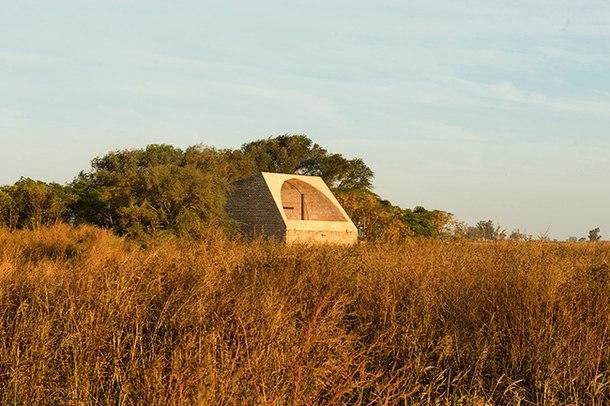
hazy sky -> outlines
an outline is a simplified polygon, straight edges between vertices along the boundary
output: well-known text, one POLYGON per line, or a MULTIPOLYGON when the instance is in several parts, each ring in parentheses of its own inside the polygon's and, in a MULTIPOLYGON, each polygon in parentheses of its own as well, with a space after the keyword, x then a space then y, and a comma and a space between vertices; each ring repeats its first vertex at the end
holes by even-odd
POLYGON ((582 236, 598 225, 606 238, 610 235, 610 1, 358 1, 316 1, 88 0, 0 1, 0 183, 11 183, 23 176, 64 183, 89 165, 90 158, 112 149, 140 147, 150 143, 169 143, 183 147, 201 143, 234 148, 249 140, 286 133, 303 133, 332 151, 364 158, 376 173, 376 192, 405 207, 420 205, 447 210, 469 223, 490 218, 509 229, 518 228, 535 235, 549 231, 552 237, 582 236))

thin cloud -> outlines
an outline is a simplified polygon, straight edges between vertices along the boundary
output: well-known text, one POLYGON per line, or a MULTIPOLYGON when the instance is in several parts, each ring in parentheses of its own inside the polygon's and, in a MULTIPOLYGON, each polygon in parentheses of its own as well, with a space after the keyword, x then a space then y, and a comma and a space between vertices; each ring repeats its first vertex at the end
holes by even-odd
POLYGON ((438 122, 424 121, 414 121, 410 126, 418 138, 434 141, 468 142, 485 143, 495 142, 490 138, 485 136, 471 131, 462 127, 438 122))
POLYGON ((454 79, 455 84, 464 90, 479 96, 517 104, 522 104, 540 107, 551 110, 604 116, 605 117, 610 117, 610 98, 593 97, 585 99, 578 98, 556 97, 552 97, 536 92, 517 87, 511 83, 494 83, 490 84, 480 83, 458 79, 454 79))

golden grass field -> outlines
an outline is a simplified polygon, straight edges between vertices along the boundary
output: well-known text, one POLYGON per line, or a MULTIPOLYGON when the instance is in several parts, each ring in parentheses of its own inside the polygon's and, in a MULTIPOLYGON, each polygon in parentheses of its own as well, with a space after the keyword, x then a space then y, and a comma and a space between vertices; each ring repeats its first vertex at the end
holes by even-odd
POLYGON ((354 248, 285 246, 268 242, 240 242, 212 232, 200 241, 178 239, 144 244, 127 241, 99 228, 59 226, 34 231, 0 232, 0 404, 240 404, 566 404, 610 404, 610 243, 490 243, 417 241, 399 244, 362 244, 354 248))

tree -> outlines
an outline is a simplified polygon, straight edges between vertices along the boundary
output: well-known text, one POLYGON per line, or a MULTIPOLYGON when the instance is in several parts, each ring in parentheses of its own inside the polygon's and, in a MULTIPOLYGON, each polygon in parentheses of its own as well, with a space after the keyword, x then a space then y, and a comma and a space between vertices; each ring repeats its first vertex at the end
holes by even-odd
POLYGON ((369 191, 363 190, 348 190, 337 192, 337 198, 359 230, 360 237, 366 240, 400 240, 412 237, 427 237, 438 238, 448 235, 448 226, 454 218, 452 214, 438 210, 428 210, 419 206, 413 209, 403 209, 397 206, 369 191))
POLYGON ((373 171, 360 159, 347 159, 339 154, 329 152, 304 135, 282 135, 275 137, 255 141, 243 145, 241 151, 254 162, 256 168, 260 171, 264 171, 321 176, 330 187, 335 190, 353 190, 357 189, 368 190, 372 188, 373 171))
POLYGON ((100 191, 96 187, 93 174, 81 172, 71 184, 72 191, 77 197, 76 201, 70 207, 75 223, 89 223, 104 226, 111 226, 111 218, 109 202, 105 200, 100 191))
POLYGON ((70 188, 54 183, 47 183, 26 178, 22 178, 14 184, 9 186, 0 187, 0 221, 2 225, 11 229, 24 228, 35 228, 52 224, 62 221, 71 221, 70 206, 77 200, 70 188))
POLYGON ((219 150, 206 146, 200 145, 188 148, 185 152, 185 158, 188 164, 193 165, 200 169, 211 171, 224 178, 230 183, 238 179, 255 174, 259 171, 254 160, 242 151, 229 149, 219 150))
POLYGON ((139 236, 143 234, 165 232, 179 234, 188 233, 203 226, 217 225, 233 227, 224 208, 227 193, 233 180, 263 171, 279 172, 320 176, 333 189, 360 231, 362 237, 369 240, 395 240, 415 236, 439 238, 448 235, 453 216, 447 212, 416 207, 412 209, 403 209, 371 192, 374 173, 360 158, 348 159, 337 153, 331 153, 304 135, 281 135, 244 144, 241 148, 220 150, 203 145, 196 145, 183 150, 170 145, 153 144, 141 149, 111 151, 103 156, 94 158, 89 171, 80 173, 68 187, 23 179, 14 185, 0 188, 0 224, 13 229, 27 226, 36 227, 60 221, 75 223, 89 223, 112 228, 119 234, 139 236))
POLYGON ((440 237, 448 233, 447 227, 453 219, 453 214, 438 210, 428 210, 421 206, 417 206, 413 210, 409 209, 402 209, 402 219, 409 227, 413 232, 415 236, 432 237, 440 237))
POLYGON ((511 240, 518 241, 526 241, 531 240, 532 237, 527 235, 523 233, 518 229, 514 229, 510 234, 508 238, 511 240))
POLYGON ((228 225, 228 219, 224 210, 224 204, 229 185, 229 172, 232 167, 223 152, 207 147, 193 147, 183 151, 170 145, 150 145, 144 149, 128 150, 111 152, 104 156, 93 160, 91 172, 80 174, 71 185, 80 198, 73 208, 77 222, 87 222, 114 228, 119 234, 136 235, 162 231, 180 234, 188 232, 190 228, 204 224, 228 225))
POLYGON ((282 172, 322 176, 335 190, 366 190, 371 187, 372 171, 359 159, 348 160, 337 154, 330 154, 304 135, 286 135, 247 143, 239 150, 218 150, 201 144, 182 150, 169 145, 150 145, 143 149, 114 151, 93 160, 91 170, 78 175, 71 185, 78 199, 71 207, 76 222, 86 222, 113 228, 120 234, 138 235, 151 232, 166 231, 180 233, 190 224, 230 224, 224 208, 225 198, 233 180, 262 171, 282 172))
POLYGON ((253 160, 258 170, 263 171, 286 173, 299 173, 302 169, 303 164, 315 156, 320 154, 319 147, 313 144, 311 140, 304 135, 282 135, 276 137, 258 140, 243 145, 241 151, 253 160))
POLYGON ((602 236, 601 237, 600 231, 601 231, 599 227, 598 227, 589 231, 588 236, 589 241, 593 241, 592 242, 601 240, 602 236))
POLYGON ((360 238, 365 240, 374 241, 395 241, 404 239, 413 235, 413 231, 408 226, 401 218, 402 213, 400 208, 393 206, 386 201, 381 200, 378 196, 371 192, 364 190, 352 190, 337 193, 337 198, 352 220, 358 229, 360 238))
POLYGON ((473 227, 469 227, 467 232, 467 236, 472 239, 482 240, 489 241, 493 241, 502 240, 506 238, 506 230, 502 229, 499 225, 497 227, 492 220, 481 220, 473 227))
POLYGON ((0 188, 0 226, 6 227, 12 230, 16 228, 19 216, 19 212, 11 195, 7 189, 7 187, 2 187, 4 188, 0 188))

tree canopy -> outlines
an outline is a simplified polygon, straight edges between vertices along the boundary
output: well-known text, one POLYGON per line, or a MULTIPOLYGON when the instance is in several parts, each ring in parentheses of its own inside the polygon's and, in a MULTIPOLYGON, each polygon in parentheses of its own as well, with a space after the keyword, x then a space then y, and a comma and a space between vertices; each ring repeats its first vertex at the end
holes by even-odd
POLYGON ((139 235, 147 232, 164 231, 180 232, 188 231, 191 226, 211 223, 222 224, 227 222, 224 204, 229 185, 231 171, 222 151, 204 147, 191 147, 185 151, 168 145, 150 145, 144 149, 111 152, 104 156, 93 160, 91 171, 81 173, 71 185, 80 200, 73 206, 76 222, 86 222, 114 228, 118 233, 139 235))
POLYGON ((597 227, 589 231, 588 236, 589 241, 597 241, 601 240, 602 236, 601 235, 601 231, 599 227, 597 227))
POLYGON ((63 221, 71 221, 70 205, 77 201, 77 197, 73 192, 71 188, 54 183, 47 183, 26 178, 22 178, 13 185, 0 187, 0 223, 9 229, 26 228, 36 228, 42 226, 46 226, 63 221))
POLYGON ((337 153, 330 153, 307 137, 303 135, 284 135, 260 140, 245 144, 240 148, 246 156, 252 159, 257 170, 262 171, 320 176, 333 190, 371 190, 374 173, 360 158, 348 159, 337 153))
POLYGON ((185 234, 201 227, 222 227, 229 230, 232 224, 225 211, 226 196, 234 180, 263 171, 321 176, 335 193, 357 226, 363 239, 372 240, 402 239, 417 236, 438 238, 443 236, 452 217, 449 213, 417 207, 413 209, 403 209, 381 198, 372 192, 374 173, 360 158, 347 158, 340 154, 328 151, 304 135, 281 135, 247 143, 236 149, 218 149, 203 145, 192 146, 184 150, 170 145, 150 144, 146 148, 114 151, 93 159, 89 170, 81 172, 69 185, 63 186, 24 178, 13 185, 0 187, 0 224, 12 229, 39 226, 61 221, 77 224, 88 223, 111 228, 121 235, 139 236, 154 233, 185 234))
POLYGON ((437 238, 444 237, 447 233, 447 227, 453 218, 453 214, 438 210, 428 210, 419 206, 412 210, 401 208, 367 190, 352 190, 348 191, 338 192, 337 197, 340 202, 358 229, 361 238, 368 240, 401 240, 413 237, 428 237, 437 238))

